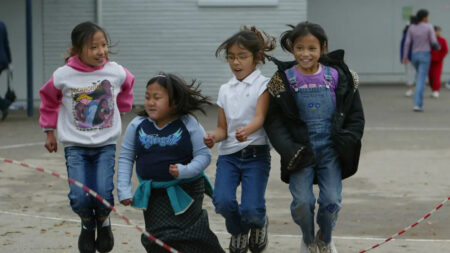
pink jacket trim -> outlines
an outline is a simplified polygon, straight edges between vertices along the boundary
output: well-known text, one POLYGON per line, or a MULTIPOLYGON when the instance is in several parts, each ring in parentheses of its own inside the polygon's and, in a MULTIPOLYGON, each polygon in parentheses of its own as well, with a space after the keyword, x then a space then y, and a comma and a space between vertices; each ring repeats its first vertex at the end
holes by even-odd
POLYGON ((51 128, 56 129, 58 117, 59 108, 62 102, 62 92, 54 86, 54 80, 53 75, 50 79, 39 91, 41 99, 40 110, 40 114, 39 123, 42 128, 51 128))

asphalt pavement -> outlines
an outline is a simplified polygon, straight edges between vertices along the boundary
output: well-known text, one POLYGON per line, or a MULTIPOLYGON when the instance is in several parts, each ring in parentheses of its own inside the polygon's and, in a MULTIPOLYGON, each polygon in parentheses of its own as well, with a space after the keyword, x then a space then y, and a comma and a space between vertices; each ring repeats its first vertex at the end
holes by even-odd
MULTIPOLYGON (((366 126, 359 169, 356 175, 343 181, 343 205, 334 234, 335 243, 340 253, 357 252, 370 247, 399 232, 426 215, 450 197, 450 90, 442 90, 439 100, 431 98, 429 89, 425 95, 424 112, 413 112, 412 98, 404 97, 405 87, 397 84, 367 85, 362 84, 360 88, 366 119, 366 126)), ((46 253, 77 252, 77 239, 80 227, 78 217, 71 211, 67 197, 68 189, 67 182, 25 167, 0 162, 0 252, 39 252, 46 253)), ((33 117, 27 117, 25 110, 11 110, 6 120, 0 123, 0 157, 24 162, 66 175, 64 154, 61 144, 57 153, 48 153, 44 147, 45 135, 39 127, 37 109, 33 117)), ((268 215, 270 219, 269 234, 269 248, 264 252, 299 252, 301 236, 300 228, 292 221, 289 209, 291 198, 287 185, 280 181, 279 156, 272 149, 272 169, 266 194, 268 215)), ((427 219, 405 233, 371 252, 450 252, 450 206, 447 202, 427 219)), ((145 252, 140 242, 140 233, 133 227, 128 225, 118 216, 112 215, 113 230, 117 242, 112 252, 145 252)), ((224 248, 228 248, 229 236, 226 232, 223 218, 215 213, 210 199, 206 197, 203 203, 209 214, 211 228, 218 236, 224 248)), ((207 116, 198 115, 199 120, 207 131, 215 129, 218 109, 212 105, 207 111, 207 116)), ((117 209, 137 224, 144 227, 142 212, 132 208, 117 205, 117 209)), ((207 168, 207 174, 214 180, 217 149, 213 148, 212 164, 207 168)), ((133 112, 123 117, 123 129, 134 116, 133 112)))

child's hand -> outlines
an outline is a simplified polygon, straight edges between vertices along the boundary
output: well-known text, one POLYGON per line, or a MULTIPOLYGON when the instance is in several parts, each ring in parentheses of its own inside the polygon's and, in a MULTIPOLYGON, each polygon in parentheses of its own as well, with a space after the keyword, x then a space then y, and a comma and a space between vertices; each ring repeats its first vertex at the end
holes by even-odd
POLYGON ((131 197, 130 199, 126 199, 121 201, 120 203, 126 206, 130 205, 132 203, 133 199, 131 197))
POLYGON ((215 144, 215 135, 208 133, 204 138, 204 142, 205 144, 208 148, 212 148, 215 144))
POLYGON ((169 172, 174 178, 178 178, 179 174, 179 170, 177 166, 178 165, 173 165, 172 163, 169 168, 169 172))
POLYGON ((46 149, 51 153, 52 152, 57 152, 57 145, 56 138, 53 131, 46 131, 47 135, 47 137, 45 145, 46 149))
POLYGON ((248 136, 248 134, 245 128, 246 127, 240 127, 236 129, 236 139, 241 142, 246 141, 248 136))

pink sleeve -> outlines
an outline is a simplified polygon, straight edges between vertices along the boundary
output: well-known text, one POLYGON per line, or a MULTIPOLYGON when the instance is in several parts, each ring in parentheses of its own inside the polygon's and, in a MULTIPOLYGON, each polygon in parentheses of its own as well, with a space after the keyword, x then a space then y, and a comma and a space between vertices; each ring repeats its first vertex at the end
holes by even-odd
POLYGON ((135 78, 125 67, 124 69, 126 73, 126 77, 124 82, 121 86, 121 90, 117 97, 117 105, 120 113, 121 112, 127 112, 131 110, 133 101, 133 87, 135 79, 135 78))
POLYGON ((41 99, 40 110, 40 114, 39 123, 42 128, 51 128, 56 129, 58 116, 58 112, 62 101, 62 92, 54 86, 54 81, 53 76, 50 79, 39 91, 41 99))

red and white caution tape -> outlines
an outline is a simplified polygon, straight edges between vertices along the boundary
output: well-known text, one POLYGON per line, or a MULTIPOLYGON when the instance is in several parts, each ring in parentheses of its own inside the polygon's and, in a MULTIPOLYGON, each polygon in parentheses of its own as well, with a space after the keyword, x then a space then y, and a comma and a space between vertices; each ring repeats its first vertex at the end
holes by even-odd
POLYGON ((416 221, 416 222, 405 228, 399 232, 386 239, 382 242, 374 245, 371 247, 365 250, 360 251, 359 253, 365 253, 373 249, 377 248, 386 243, 394 239, 394 238, 403 234, 410 229, 417 226, 419 224, 426 219, 428 219, 433 213, 437 211, 449 200, 450 200, 450 195, 448 198, 443 201, 431 211, 423 217, 420 219, 416 221))
POLYGON ((112 205, 106 200, 97 193, 91 189, 87 187, 80 182, 65 176, 58 173, 47 170, 43 168, 32 166, 32 165, 17 161, 3 158, 0 158, 1 162, 20 165, 20 166, 37 170, 37 171, 49 174, 58 178, 68 181, 68 182, 76 185, 81 188, 92 196, 96 198, 111 210, 123 219, 126 223, 130 225, 135 226, 135 228, 146 236, 151 240, 166 250, 172 253, 182 253, 177 250, 173 248, 166 244, 162 241, 150 234, 139 226, 133 223, 130 219, 123 215, 112 205))

